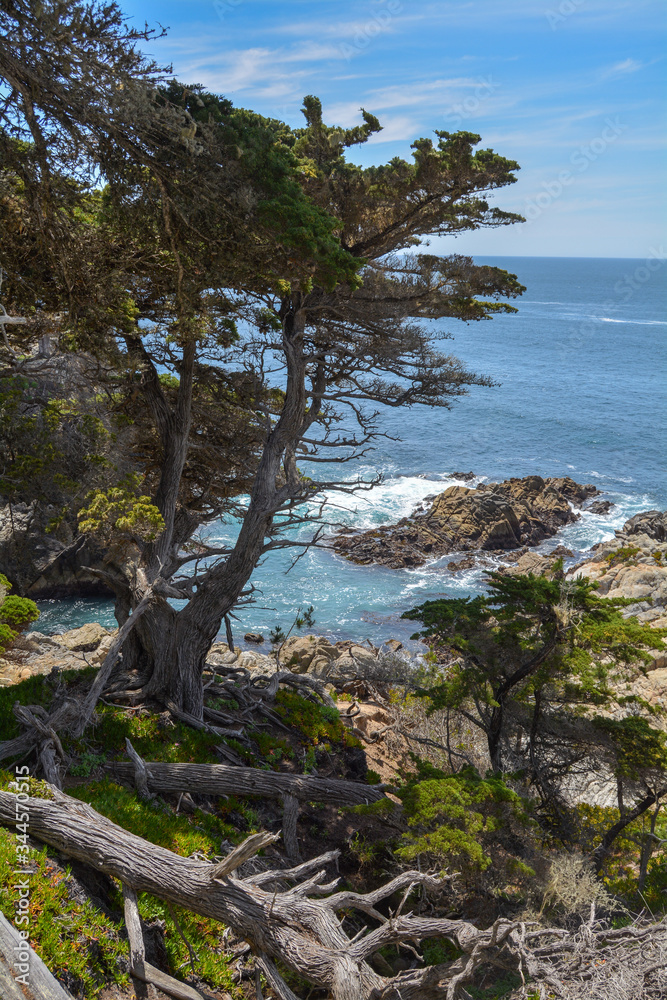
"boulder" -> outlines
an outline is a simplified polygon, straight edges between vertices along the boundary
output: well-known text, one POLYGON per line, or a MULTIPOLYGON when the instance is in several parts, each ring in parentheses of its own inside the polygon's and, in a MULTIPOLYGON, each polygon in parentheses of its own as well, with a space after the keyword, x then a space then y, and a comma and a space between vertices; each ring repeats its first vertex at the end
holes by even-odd
POLYGON ((593 547, 576 566, 568 571, 568 579, 581 575, 597 582, 599 594, 612 598, 628 598, 638 603, 623 610, 625 615, 636 614, 643 621, 656 622, 667 602, 667 540, 664 536, 664 527, 667 523, 667 512, 649 511, 633 516, 613 538, 593 547))
POLYGON ((17 683, 31 676, 39 674, 46 675, 55 670, 80 670, 90 666, 97 667, 101 665, 113 643, 116 633, 108 630, 95 623, 55 636, 47 636, 37 631, 29 632, 19 638, 18 651, 0 659, 0 687, 17 683))
POLYGON ((586 511, 599 515, 605 515, 609 513, 614 505, 611 501, 594 501, 586 507, 586 511))
POLYGON ((638 534, 643 534, 656 541, 663 542, 667 541, 667 511, 662 512, 658 510, 652 510, 640 513, 629 519, 624 525, 621 534, 630 536, 638 534))
MULTIPOLYGON (((579 505, 598 492, 594 486, 578 484, 568 477, 545 480, 538 476, 529 476, 522 479, 513 478, 504 482, 480 484, 476 489, 460 486, 451 486, 436 497, 425 511, 419 510, 395 524, 364 532, 337 536, 333 544, 335 551, 355 562, 366 564, 374 562, 397 568, 414 567, 451 552, 487 551, 500 552, 536 545, 579 517, 572 504, 579 505)), ((459 563, 450 568, 465 568, 459 563)))
POLYGON ((302 674, 309 672, 326 675, 332 662, 338 658, 340 654, 338 649, 323 636, 307 635, 306 636, 289 636, 280 650, 278 659, 281 666, 285 667, 295 673, 302 674))
POLYGON ((109 630, 97 623, 90 623, 73 630, 68 631, 57 636, 53 637, 58 644, 74 652, 89 652, 97 650, 103 640, 109 638, 110 634, 109 630))
POLYGON ((252 632, 248 632, 244 635, 244 639, 246 642, 250 642, 258 644, 262 644, 265 640, 263 635, 259 633, 252 632))

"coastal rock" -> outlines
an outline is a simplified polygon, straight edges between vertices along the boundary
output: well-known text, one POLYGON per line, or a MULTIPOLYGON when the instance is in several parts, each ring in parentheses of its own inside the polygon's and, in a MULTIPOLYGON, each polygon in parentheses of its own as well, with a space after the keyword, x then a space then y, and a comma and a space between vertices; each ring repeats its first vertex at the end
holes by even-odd
POLYGON ((586 507, 586 510, 597 515, 606 515, 610 512, 614 505, 611 501, 594 501, 586 507))
POLYGON ((594 486, 577 484, 568 477, 545 480, 538 476, 529 476, 522 479, 513 478, 504 482, 480 484, 476 489, 454 485, 436 496, 428 509, 403 519, 396 524, 364 532, 337 536, 332 546, 338 553, 355 562, 363 564, 378 563, 395 568, 414 567, 451 552, 485 551, 506 551, 536 545, 579 517, 571 505, 579 505, 598 492, 594 486))
POLYGON ((89 623, 76 629, 68 631, 57 636, 58 644, 72 651, 79 652, 88 652, 97 650, 103 640, 108 638, 110 635, 109 631, 99 624, 95 623, 89 623))
POLYGON ((326 637, 311 635, 289 637, 282 646, 278 658, 280 665, 287 668, 295 673, 302 674, 309 672, 319 675, 326 675, 331 663, 340 656, 340 652, 326 637))
POLYGON ((656 623, 662 615, 667 604, 667 512, 649 511, 634 516, 616 533, 614 538, 600 543, 592 548, 577 565, 568 571, 568 579, 580 575, 597 582, 600 595, 612 598, 630 598, 638 603, 623 609, 626 616, 635 615, 642 620, 656 623))
POLYGON ((249 632, 244 635, 244 641, 260 644, 264 643, 264 636, 259 633, 249 632))
POLYGON ((628 520, 623 527, 622 534, 628 536, 638 534, 643 534, 654 540, 661 542, 667 541, 667 511, 663 512, 656 510, 651 510, 636 515, 628 520))
POLYGON ((80 670, 90 666, 99 667, 104 660, 115 638, 115 633, 97 624, 89 624, 61 635, 47 636, 37 631, 29 632, 20 637, 9 655, 0 658, 0 687, 17 683, 34 675, 46 675, 55 670, 80 670))
POLYGON ((110 596, 111 592, 100 580, 85 567, 94 566, 100 561, 100 552, 95 543, 81 536, 75 539, 65 523, 54 532, 46 531, 46 523, 59 512, 50 507, 41 508, 35 503, 7 505, 0 509, 0 567, 13 584, 15 593, 35 599, 59 598, 75 596, 110 596))
POLYGON ((275 671, 276 662, 273 656, 253 650, 231 650, 226 642, 218 642, 213 644, 207 657, 207 662, 212 666, 233 666, 245 669, 275 671))

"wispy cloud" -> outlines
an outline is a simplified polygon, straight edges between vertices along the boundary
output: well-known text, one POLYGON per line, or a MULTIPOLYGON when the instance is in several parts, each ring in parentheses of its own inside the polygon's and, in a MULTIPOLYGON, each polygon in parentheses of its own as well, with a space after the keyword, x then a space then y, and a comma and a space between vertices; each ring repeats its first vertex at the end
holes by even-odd
POLYGON ((618 76, 622 76, 634 73, 644 68, 646 64, 631 58, 627 58, 616 63, 602 71, 600 77, 602 79, 607 79, 618 76))

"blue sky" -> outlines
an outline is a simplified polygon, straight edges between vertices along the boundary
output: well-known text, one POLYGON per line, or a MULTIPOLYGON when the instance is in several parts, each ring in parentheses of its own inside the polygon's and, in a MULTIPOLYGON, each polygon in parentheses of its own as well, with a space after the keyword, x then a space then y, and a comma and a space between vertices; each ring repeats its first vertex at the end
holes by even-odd
POLYGON ((409 156, 411 141, 439 129, 479 132, 482 148, 490 147, 521 164, 518 183, 495 194, 493 203, 528 216, 527 224, 468 234, 432 245, 439 251, 488 255, 648 257, 664 256, 667 245, 665 96, 667 7, 663 0, 469 0, 465 3, 413 0, 119 0, 136 25, 160 23, 169 29, 167 37, 150 45, 149 51, 160 63, 172 63, 175 75, 185 82, 197 82, 241 105, 298 126, 303 120, 299 111, 303 96, 312 93, 322 98, 327 122, 347 126, 360 122, 360 106, 378 115, 385 129, 354 155, 360 164, 380 163, 396 155, 409 156))

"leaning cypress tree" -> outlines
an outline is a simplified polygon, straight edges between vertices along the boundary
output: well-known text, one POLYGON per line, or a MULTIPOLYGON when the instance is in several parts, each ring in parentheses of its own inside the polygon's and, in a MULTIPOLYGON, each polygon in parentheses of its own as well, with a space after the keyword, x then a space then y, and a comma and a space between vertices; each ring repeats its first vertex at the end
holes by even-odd
MULTIPOLYGON (((413 162, 395 160, 385 167, 363 170, 345 161, 345 149, 367 140, 380 124, 366 113, 363 126, 348 130, 325 127, 317 99, 305 101, 306 128, 294 132, 277 122, 263 122, 271 156, 253 167, 254 180, 276 171, 270 157, 286 157, 300 186, 255 203, 255 225, 264 218, 282 219, 283 242, 293 229, 310 231, 323 212, 331 219, 339 256, 330 255, 328 272, 314 257, 307 268, 308 247, 297 242, 272 254, 272 267, 256 274, 253 286, 232 275, 218 293, 228 315, 244 321, 220 362, 236 379, 251 377, 263 385, 268 369, 281 386, 252 407, 261 415, 248 502, 241 511, 238 540, 227 548, 187 547, 195 529, 221 515, 221 495, 209 489, 188 502, 181 488, 184 474, 196 457, 190 435, 192 386, 203 374, 202 358, 210 358, 211 341, 185 333, 184 319, 177 319, 166 335, 151 338, 139 325, 125 340, 162 443, 160 478, 154 497, 165 527, 155 540, 130 539, 135 556, 108 579, 121 598, 122 620, 142 602, 142 614, 124 653, 125 664, 140 669, 146 695, 168 699, 198 716, 202 710, 201 674, 207 652, 223 621, 246 591, 255 566, 267 550, 293 544, 283 531, 315 517, 307 512, 324 490, 349 489, 349 483, 310 479, 301 473, 296 457, 312 462, 349 461, 369 446, 380 429, 377 406, 448 405, 471 385, 489 384, 487 379, 467 371, 457 359, 439 352, 422 320, 450 316, 476 321, 513 308, 499 299, 521 293, 516 277, 496 268, 477 267, 467 258, 411 253, 421 237, 515 222, 519 217, 489 207, 481 193, 512 182, 516 164, 488 151, 473 152, 479 138, 465 132, 416 142, 413 162), (169 364, 179 380, 178 399, 170 404, 158 368, 169 364), (342 431, 338 423, 345 409, 354 415, 357 431, 342 431), (184 599, 186 605, 177 611, 168 598, 184 599), (305 218, 304 193, 312 216, 305 218)), ((255 118, 244 112, 223 112, 217 123, 202 122, 210 97, 194 90, 180 97, 193 122, 192 143, 214 143, 255 118)), ((194 281, 196 240, 181 229, 191 257, 179 289, 194 281)), ((209 254, 201 288, 216 288, 209 254)), ((207 190, 215 190, 217 175, 212 167, 207 190)), ((255 153, 244 149, 239 162, 251 162, 255 153)), ((223 265, 214 277, 223 282, 223 265)))
POLYGON ((325 490, 350 486, 304 477, 296 461, 349 460, 367 448, 381 428, 377 406, 448 405, 470 385, 489 383, 437 349, 423 320, 451 316, 475 321, 512 308, 500 299, 521 294, 516 278, 496 268, 475 267, 469 259, 415 253, 421 238, 516 222, 519 217, 488 206, 484 193, 513 182, 517 165, 487 150, 476 151, 477 135, 441 133, 414 143, 413 158, 363 170, 346 161, 345 149, 364 142, 381 126, 366 112, 363 125, 347 130, 324 125, 319 100, 305 99, 305 128, 296 130, 237 109, 200 89, 161 83, 156 69, 141 61, 115 6, 74 5, 71 12, 55 3, 20 5, 23 58, 0 53, 0 71, 12 88, 11 137, 24 144, 12 167, 34 194, 35 218, 45 219, 58 240, 44 240, 67 307, 69 341, 102 357, 116 381, 111 397, 128 399, 127 410, 146 432, 137 445, 145 478, 138 487, 119 483, 113 495, 97 495, 82 513, 82 524, 106 542, 106 561, 95 569, 116 595, 118 621, 135 620, 122 654, 125 667, 138 669, 147 695, 170 700, 199 716, 202 710, 201 674, 206 654, 225 617, 244 595, 257 562, 267 550, 290 543, 280 532, 310 516, 303 511, 325 490), (107 180, 103 196, 93 187, 89 249, 83 254, 51 205, 56 168, 81 184, 107 180), (210 550, 195 532, 225 511, 241 488, 247 492, 237 543, 225 549, 210 550), (86 60, 57 60, 56 37, 73 52, 83 46, 86 60), (356 433, 337 429, 345 409, 358 421, 356 433), (104 67, 115 59, 124 76, 122 89, 104 67), (176 611, 172 598, 186 602, 176 611))

